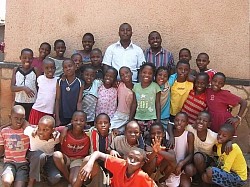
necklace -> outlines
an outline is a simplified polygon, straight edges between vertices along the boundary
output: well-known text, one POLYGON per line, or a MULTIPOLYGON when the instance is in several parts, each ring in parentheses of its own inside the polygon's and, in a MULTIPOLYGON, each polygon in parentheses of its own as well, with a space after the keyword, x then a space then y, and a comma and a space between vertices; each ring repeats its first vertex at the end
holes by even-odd
POLYGON ((66 81, 68 85, 66 88, 66 91, 70 92, 69 91, 71 90, 70 86, 75 82, 77 78, 75 78, 74 81, 73 80, 70 84, 66 78, 66 81))

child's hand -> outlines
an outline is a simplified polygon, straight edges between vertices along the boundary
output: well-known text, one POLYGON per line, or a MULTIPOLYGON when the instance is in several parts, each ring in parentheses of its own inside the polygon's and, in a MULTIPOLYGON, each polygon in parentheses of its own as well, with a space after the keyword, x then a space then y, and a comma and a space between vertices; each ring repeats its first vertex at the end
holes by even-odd
POLYGON ((91 172, 93 168, 94 167, 87 164, 82 168, 81 169, 79 172, 78 176, 78 178, 79 176, 82 181, 86 181, 89 177, 90 180, 91 176, 91 172))
POLYGON ((35 96, 35 95, 34 91, 30 89, 30 88, 25 86, 24 89, 25 92, 29 98, 31 98, 35 96))
POLYGON ((31 135, 32 135, 32 136, 34 139, 37 134, 37 129, 34 129, 31 135))
POLYGON ((181 174, 182 166, 183 166, 180 161, 177 165, 174 173, 177 175, 180 175, 181 174))
POLYGON ((173 149, 175 146, 175 139, 173 138, 169 138, 169 140, 167 140, 166 147, 168 149, 173 149))
POLYGON ((110 155, 118 158, 119 156, 121 159, 121 156, 117 151, 113 150, 111 150, 110 153, 110 155))
POLYGON ((158 153, 160 151, 166 149, 166 147, 161 146, 162 137, 158 137, 156 135, 154 139, 152 139, 152 143, 153 142, 151 146, 152 146, 154 152, 158 153))
POLYGON ((65 138, 67 134, 68 128, 66 127, 64 127, 62 131, 60 133, 60 138, 59 136, 60 141, 61 145, 65 139, 65 138))
POLYGON ((119 135, 120 135, 120 131, 116 128, 115 127, 112 131, 112 132, 115 137, 119 135))
POLYGON ((228 141, 225 146, 224 150, 227 156, 230 152, 231 152, 233 148, 232 147, 232 141, 228 141))
POLYGON ((240 123, 240 119, 237 117, 230 117, 232 118, 228 118, 226 122, 230 123, 231 124, 236 128, 240 123))

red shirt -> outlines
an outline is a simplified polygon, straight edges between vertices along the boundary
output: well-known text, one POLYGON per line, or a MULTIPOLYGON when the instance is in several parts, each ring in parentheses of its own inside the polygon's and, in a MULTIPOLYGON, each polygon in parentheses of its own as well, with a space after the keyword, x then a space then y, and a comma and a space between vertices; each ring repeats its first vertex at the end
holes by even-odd
POLYGON ((37 57, 33 59, 32 62, 31 66, 34 67, 36 67, 42 74, 44 72, 43 67, 43 60, 41 60, 37 57))
POLYGON ((127 177, 126 175, 127 163, 125 160, 118 158, 110 156, 108 156, 105 162, 105 166, 109 171, 113 173, 113 176, 111 180, 111 187, 152 187, 156 186, 153 180, 144 172, 140 169, 137 170, 133 175, 128 178, 127 177))

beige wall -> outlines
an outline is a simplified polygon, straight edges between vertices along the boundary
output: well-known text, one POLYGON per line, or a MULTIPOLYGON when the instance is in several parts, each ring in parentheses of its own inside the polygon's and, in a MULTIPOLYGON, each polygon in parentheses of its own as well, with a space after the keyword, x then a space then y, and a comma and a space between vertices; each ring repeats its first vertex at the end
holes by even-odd
POLYGON ((233 1, 227 0, 161 0, 157 1, 145 0, 111 0, 107 1, 101 0, 97 1, 89 0, 74 0, 70 1, 62 0, 35 0, 31 1, 21 0, 7 0, 6 29, 5 39, 6 45, 6 52, 5 61, 18 61, 19 53, 22 48, 27 47, 32 48, 37 56, 38 47, 40 43, 46 41, 52 44, 54 40, 61 38, 66 41, 68 56, 74 48, 81 48, 81 37, 86 32, 92 32, 96 38, 96 42, 95 46, 105 50, 108 45, 118 40, 118 28, 121 23, 126 22, 130 23, 133 28, 133 41, 139 45, 144 49, 148 47, 147 40, 148 33, 153 30, 157 30, 162 34, 163 42, 163 46, 167 48, 174 53, 175 59, 177 60, 179 50, 184 47, 191 49, 193 56, 192 64, 199 52, 206 52, 210 55, 211 61, 210 67, 219 71, 225 72, 227 76, 248 79, 250 78, 249 49, 249 4, 248 0, 233 1))

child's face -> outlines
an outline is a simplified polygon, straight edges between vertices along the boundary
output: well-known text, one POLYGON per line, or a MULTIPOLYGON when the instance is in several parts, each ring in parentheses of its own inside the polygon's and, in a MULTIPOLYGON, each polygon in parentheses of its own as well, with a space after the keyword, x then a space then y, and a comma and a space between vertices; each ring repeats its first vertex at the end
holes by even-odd
POLYGON ((221 144, 225 143, 232 139, 232 133, 227 130, 228 129, 221 128, 218 133, 217 138, 218 143, 221 144))
POLYGON ((177 74, 178 78, 183 79, 181 80, 186 80, 188 76, 190 69, 190 67, 186 64, 180 63, 177 67, 177 74))
POLYGON ((49 55, 51 51, 50 52, 50 47, 46 44, 42 44, 40 48, 39 49, 39 56, 43 58, 44 58, 49 55))
POLYGON ((168 80, 168 72, 165 70, 162 70, 158 71, 158 72, 156 76, 156 81, 159 86, 160 84, 160 86, 165 84, 168 80))
POLYGON ((55 69, 55 64, 53 62, 49 62, 49 61, 43 64, 44 73, 47 78, 52 79, 54 76, 55 71, 56 67, 55 69))
POLYGON ((196 60, 197 67, 198 67, 200 71, 206 71, 207 70, 207 66, 209 63, 210 62, 206 55, 202 54, 200 56, 199 54, 196 60))
POLYGON ((24 69, 28 69, 32 66, 31 65, 33 58, 33 54, 29 51, 25 51, 21 54, 20 58, 21 64, 22 62, 22 66, 24 69))
POLYGON ((154 32, 152 33, 151 33, 149 37, 148 42, 151 48, 156 49, 160 48, 161 46, 162 40, 160 35, 158 34, 160 33, 154 32))
POLYGON ((100 67, 102 62, 102 54, 100 52, 96 51, 92 51, 90 55, 90 59, 93 67, 100 67))
POLYGON ((82 41, 82 45, 85 51, 91 51, 94 44, 93 38, 91 36, 87 35, 85 36, 84 37, 82 41))
POLYGON ((153 79, 153 71, 152 67, 147 65, 147 66, 144 67, 141 71, 141 79, 143 80, 140 80, 144 83, 151 83, 153 79))
POLYGON ((141 168, 144 164, 143 157, 140 152, 136 150, 131 150, 133 151, 130 151, 127 157, 127 163, 128 171, 129 169, 132 173, 141 168))
POLYGON ((198 117, 197 117, 195 126, 198 132, 199 131, 206 131, 209 126, 210 128, 211 121, 210 123, 210 118, 209 114, 205 113, 199 113, 198 117))
POLYGON ((86 69, 83 74, 83 78, 86 84, 88 85, 92 84, 94 80, 96 75, 96 71, 92 69, 86 69))
POLYGON ((162 128, 157 125, 156 125, 152 127, 151 128, 150 134, 151 138, 151 139, 155 139, 155 137, 160 138, 162 138, 164 136, 164 132, 163 132, 162 128))
POLYGON ((110 122, 109 118, 105 115, 100 115, 96 121, 95 126, 100 134, 103 136, 107 136, 108 135, 110 126, 110 122))
POLYGON ((125 132, 125 134, 124 134, 129 144, 132 145, 136 144, 138 139, 139 139, 140 135, 140 129, 138 124, 134 122, 130 122, 129 124, 128 122, 125 132))
POLYGON ((111 69, 107 70, 107 71, 104 77, 104 85, 108 86, 112 86, 116 79, 116 73, 111 69))
POLYGON ((186 126, 188 125, 188 119, 186 115, 182 114, 178 114, 175 116, 174 123, 174 128, 178 131, 184 131, 186 126))
POLYGON ((11 117, 10 115, 11 124, 11 128, 14 129, 20 129, 25 121, 25 114, 20 110, 16 112, 12 112, 11 117))
POLYGON ((131 39, 132 35, 132 29, 130 25, 128 24, 122 24, 119 29, 119 36, 121 41, 129 41, 131 39))
POLYGON ((76 69, 79 69, 81 67, 82 63, 82 56, 80 55, 74 55, 72 58, 72 59, 76 66, 76 69))
POLYGON ((61 57, 63 57, 66 50, 66 47, 63 42, 58 42, 54 48, 55 52, 56 52, 56 56, 61 57))
POLYGON ((82 113, 78 113, 74 114, 74 115, 71 121, 71 122, 73 126, 73 131, 75 131, 79 132, 83 131, 84 127, 86 123, 86 116, 82 113))
POLYGON ((127 83, 132 82, 132 71, 131 73, 130 69, 126 68, 121 68, 119 72, 121 80, 123 81, 121 82, 127 83))
POLYGON ((65 60, 63 64, 63 71, 66 76, 71 76, 75 74, 75 72, 76 68, 75 63, 70 60, 65 60))
POLYGON ((39 122, 37 132, 37 134, 40 140, 49 140, 51 138, 52 134, 54 131, 54 125, 52 121, 46 120, 48 121, 45 121, 39 122))
POLYGON ((208 82, 205 76, 197 76, 195 80, 195 82, 194 86, 197 93, 204 93, 208 85, 208 82))
POLYGON ((186 50, 182 50, 179 55, 179 60, 185 60, 190 61, 191 59, 191 57, 188 51, 186 50))
POLYGON ((220 91, 223 86, 224 86, 225 82, 225 81, 224 77, 219 75, 215 75, 212 79, 211 84, 211 89, 216 92, 220 91))

